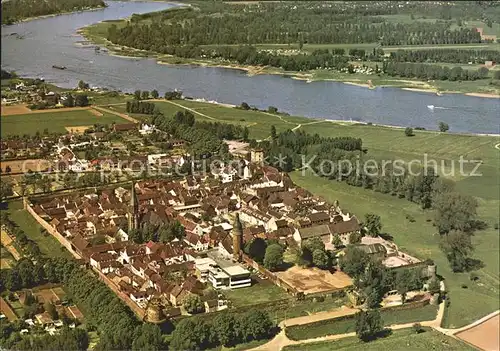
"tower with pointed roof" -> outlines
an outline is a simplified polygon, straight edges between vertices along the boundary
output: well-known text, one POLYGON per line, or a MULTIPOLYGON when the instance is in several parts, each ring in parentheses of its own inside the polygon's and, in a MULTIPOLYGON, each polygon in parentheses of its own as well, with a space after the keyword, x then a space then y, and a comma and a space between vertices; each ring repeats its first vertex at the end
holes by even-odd
POLYGON ((131 191, 130 202, 128 214, 128 226, 129 232, 138 228, 138 202, 136 193, 135 188, 135 184, 136 183, 132 182, 131 191))
POLYGON ((242 224, 239 217, 239 213, 236 213, 236 214, 231 235, 232 235, 233 245, 233 259, 236 261, 240 261, 241 257, 242 244, 243 238, 243 231, 242 224))

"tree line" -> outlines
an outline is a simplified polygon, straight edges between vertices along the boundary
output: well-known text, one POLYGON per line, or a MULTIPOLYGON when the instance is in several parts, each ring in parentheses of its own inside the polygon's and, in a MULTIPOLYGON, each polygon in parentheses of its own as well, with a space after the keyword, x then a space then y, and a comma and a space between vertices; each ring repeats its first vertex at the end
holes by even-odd
POLYGON ((224 312, 218 314, 210 321, 205 321, 201 318, 187 318, 180 321, 173 332, 170 344, 169 349, 177 351, 190 350, 203 350, 222 346, 231 347, 237 344, 258 340, 267 339, 275 334, 276 329, 274 324, 266 313, 259 310, 253 310, 245 313, 235 314, 224 312))
POLYGON ((243 138, 245 129, 240 126, 216 122, 195 121, 194 115, 189 111, 179 111, 172 117, 167 117, 160 113, 153 114, 152 123, 159 129, 171 135, 175 138, 181 139, 188 142, 191 153, 196 156, 208 157, 218 155, 223 159, 229 156, 229 150, 227 144, 223 143, 223 139, 236 139, 243 138))
POLYGON ((440 80, 459 81, 457 80, 471 81, 488 78, 489 70, 485 67, 481 67, 476 70, 468 70, 458 66, 451 68, 451 67, 432 64, 400 62, 393 62, 389 61, 383 63, 383 72, 390 76, 395 76, 407 78, 414 78, 430 80, 440 80))
POLYGON ((2 24, 11 24, 17 21, 27 18, 61 13, 66 12, 70 12, 82 10, 90 8, 107 7, 103 0, 50 0, 46 1, 28 0, 10 0, 8 1, 2 1, 1 8, 1 14, 2 24))
POLYGON ((452 29, 450 21, 423 22, 413 21, 406 23, 392 23, 379 15, 383 10, 374 11, 377 15, 367 15, 367 10, 343 12, 343 6, 317 7, 310 4, 262 3, 258 5, 232 5, 212 3, 199 3, 199 11, 188 9, 170 14, 166 12, 155 13, 147 19, 151 22, 144 24, 138 16, 123 28, 111 27, 107 39, 122 45, 137 47, 144 43, 155 50, 161 52, 160 48, 165 46, 186 45, 220 45, 277 43, 282 44, 298 43, 321 44, 378 43, 385 45, 416 45, 477 43, 482 41, 476 29, 461 27, 452 29))
POLYGON ((494 50, 453 49, 449 48, 438 48, 434 49, 412 50, 398 50, 390 53, 390 59, 397 62, 416 62, 420 63, 429 62, 434 63, 438 62, 449 63, 458 63, 467 64, 471 62, 474 64, 481 64, 489 60, 496 62, 500 62, 500 51, 494 50))
POLYGON ((154 103, 141 101, 133 100, 135 101, 127 101, 126 106, 126 112, 130 113, 149 114, 151 115, 158 111, 154 103))

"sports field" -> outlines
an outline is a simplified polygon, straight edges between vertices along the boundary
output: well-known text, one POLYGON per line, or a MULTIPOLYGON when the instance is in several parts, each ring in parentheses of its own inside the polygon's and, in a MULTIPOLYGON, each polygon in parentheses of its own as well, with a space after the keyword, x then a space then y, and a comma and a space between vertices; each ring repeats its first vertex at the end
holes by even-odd
POLYGON ((111 124, 112 122, 123 123, 123 119, 113 114, 103 113, 100 117, 91 109, 84 109, 82 110, 54 110, 42 113, 33 113, 2 116, 1 122, 2 126, 1 131, 1 136, 4 137, 8 135, 22 135, 26 134, 33 135, 38 131, 41 135, 46 128, 50 132, 56 132, 65 133, 69 127, 91 126, 95 124, 111 124))
POLYGON ((497 313, 497 315, 476 326, 473 327, 455 335, 459 338, 475 346, 480 349, 485 350, 494 350, 496 351, 500 349, 500 340, 499 331, 500 321, 500 317, 497 313))

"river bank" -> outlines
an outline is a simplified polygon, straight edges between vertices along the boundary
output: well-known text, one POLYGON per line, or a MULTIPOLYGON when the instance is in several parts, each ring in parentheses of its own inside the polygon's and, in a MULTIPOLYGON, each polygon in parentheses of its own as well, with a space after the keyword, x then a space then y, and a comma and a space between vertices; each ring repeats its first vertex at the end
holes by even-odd
POLYGON ((316 70, 303 72, 293 71, 285 71, 281 68, 266 66, 243 65, 226 61, 203 59, 195 59, 183 58, 151 52, 130 47, 118 45, 108 41, 106 37, 107 29, 112 23, 116 24, 125 23, 127 19, 120 21, 101 22, 79 29, 78 32, 87 40, 99 45, 103 45, 110 50, 109 54, 121 57, 125 56, 133 58, 157 58, 157 64, 175 66, 192 66, 234 69, 246 72, 247 76, 266 75, 279 75, 299 80, 307 81, 308 83, 326 81, 333 81, 373 89, 379 87, 399 88, 410 91, 435 93, 439 95, 443 93, 458 93, 476 97, 489 98, 500 98, 500 90, 485 84, 481 86, 479 81, 465 82, 460 82, 436 81, 430 82, 371 74, 345 73, 329 70, 316 70))
POLYGON ((91 7, 77 10, 73 11, 64 11, 56 13, 44 15, 29 17, 25 18, 9 24, 1 25, 4 26, 9 26, 21 23, 28 22, 41 19, 45 19, 54 17, 76 13, 84 12, 97 11, 105 9, 107 6, 106 4, 105 6, 91 7))

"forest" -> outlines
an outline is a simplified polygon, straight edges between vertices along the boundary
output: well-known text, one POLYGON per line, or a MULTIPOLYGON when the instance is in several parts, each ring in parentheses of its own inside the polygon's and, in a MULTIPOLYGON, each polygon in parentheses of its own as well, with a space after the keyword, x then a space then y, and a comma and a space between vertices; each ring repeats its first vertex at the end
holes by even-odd
POLYGON ((1 2, 1 15, 2 25, 11 24, 24 19, 34 17, 82 10, 92 8, 97 8, 106 6, 103 0, 47 0, 43 1, 33 0, 10 0, 1 2))
POLYGON ((304 2, 263 2, 256 4, 233 5, 220 2, 196 2, 195 6, 133 16, 125 25, 112 24, 108 27, 107 39, 116 44, 186 59, 209 60, 247 65, 268 66, 296 72, 323 69, 354 73, 356 61, 387 62, 384 66, 377 64, 374 73, 400 77, 439 80, 473 80, 487 78, 488 72, 440 66, 441 63, 480 64, 490 60, 498 63, 499 51, 493 50, 440 49, 430 50, 399 50, 386 55, 381 46, 464 44, 481 43, 481 35, 476 29, 464 25, 465 20, 483 20, 489 26, 498 19, 491 14, 500 14, 500 6, 496 3, 474 2, 454 2, 449 4, 422 2, 365 2, 325 3, 308 1, 304 2), (360 44, 359 48, 326 48, 309 51, 302 49, 305 44, 360 44), (259 49, 264 44, 281 44, 281 50, 259 49), (378 48, 364 50, 362 44, 379 44, 378 48), (298 46, 299 50, 287 50, 286 45, 298 46), (405 20, 390 16, 408 16, 405 20))
POLYGON ((379 43, 383 45, 424 45, 479 43, 481 39, 480 35, 475 29, 464 26, 461 19, 451 20, 444 12, 449 11, 462 18, 473 16, 483 19, 491 14, 500 13, 498 3, 463 3, 456 2, 451 6, 416 2, 401 4, 394 2, 361 3, 356 1, 345 3, 293 2, 248 4, 244 5, 231 5, 215 2, 199 2, 193 7, 142 15, 133 16, 129 25, 109 32, 108 39, 117 44, 136 47, 141 44, 148 47, 153 51, 162 52, 164 46, 192 45, 219 45, 290 44, 294 43, 325 44, 379 43), (383 16, 404 14, 413 16, 413 13, 428 14, 434 18, 439 17, 434 21, 420 20, 404 21, 395 23, 383 16))

